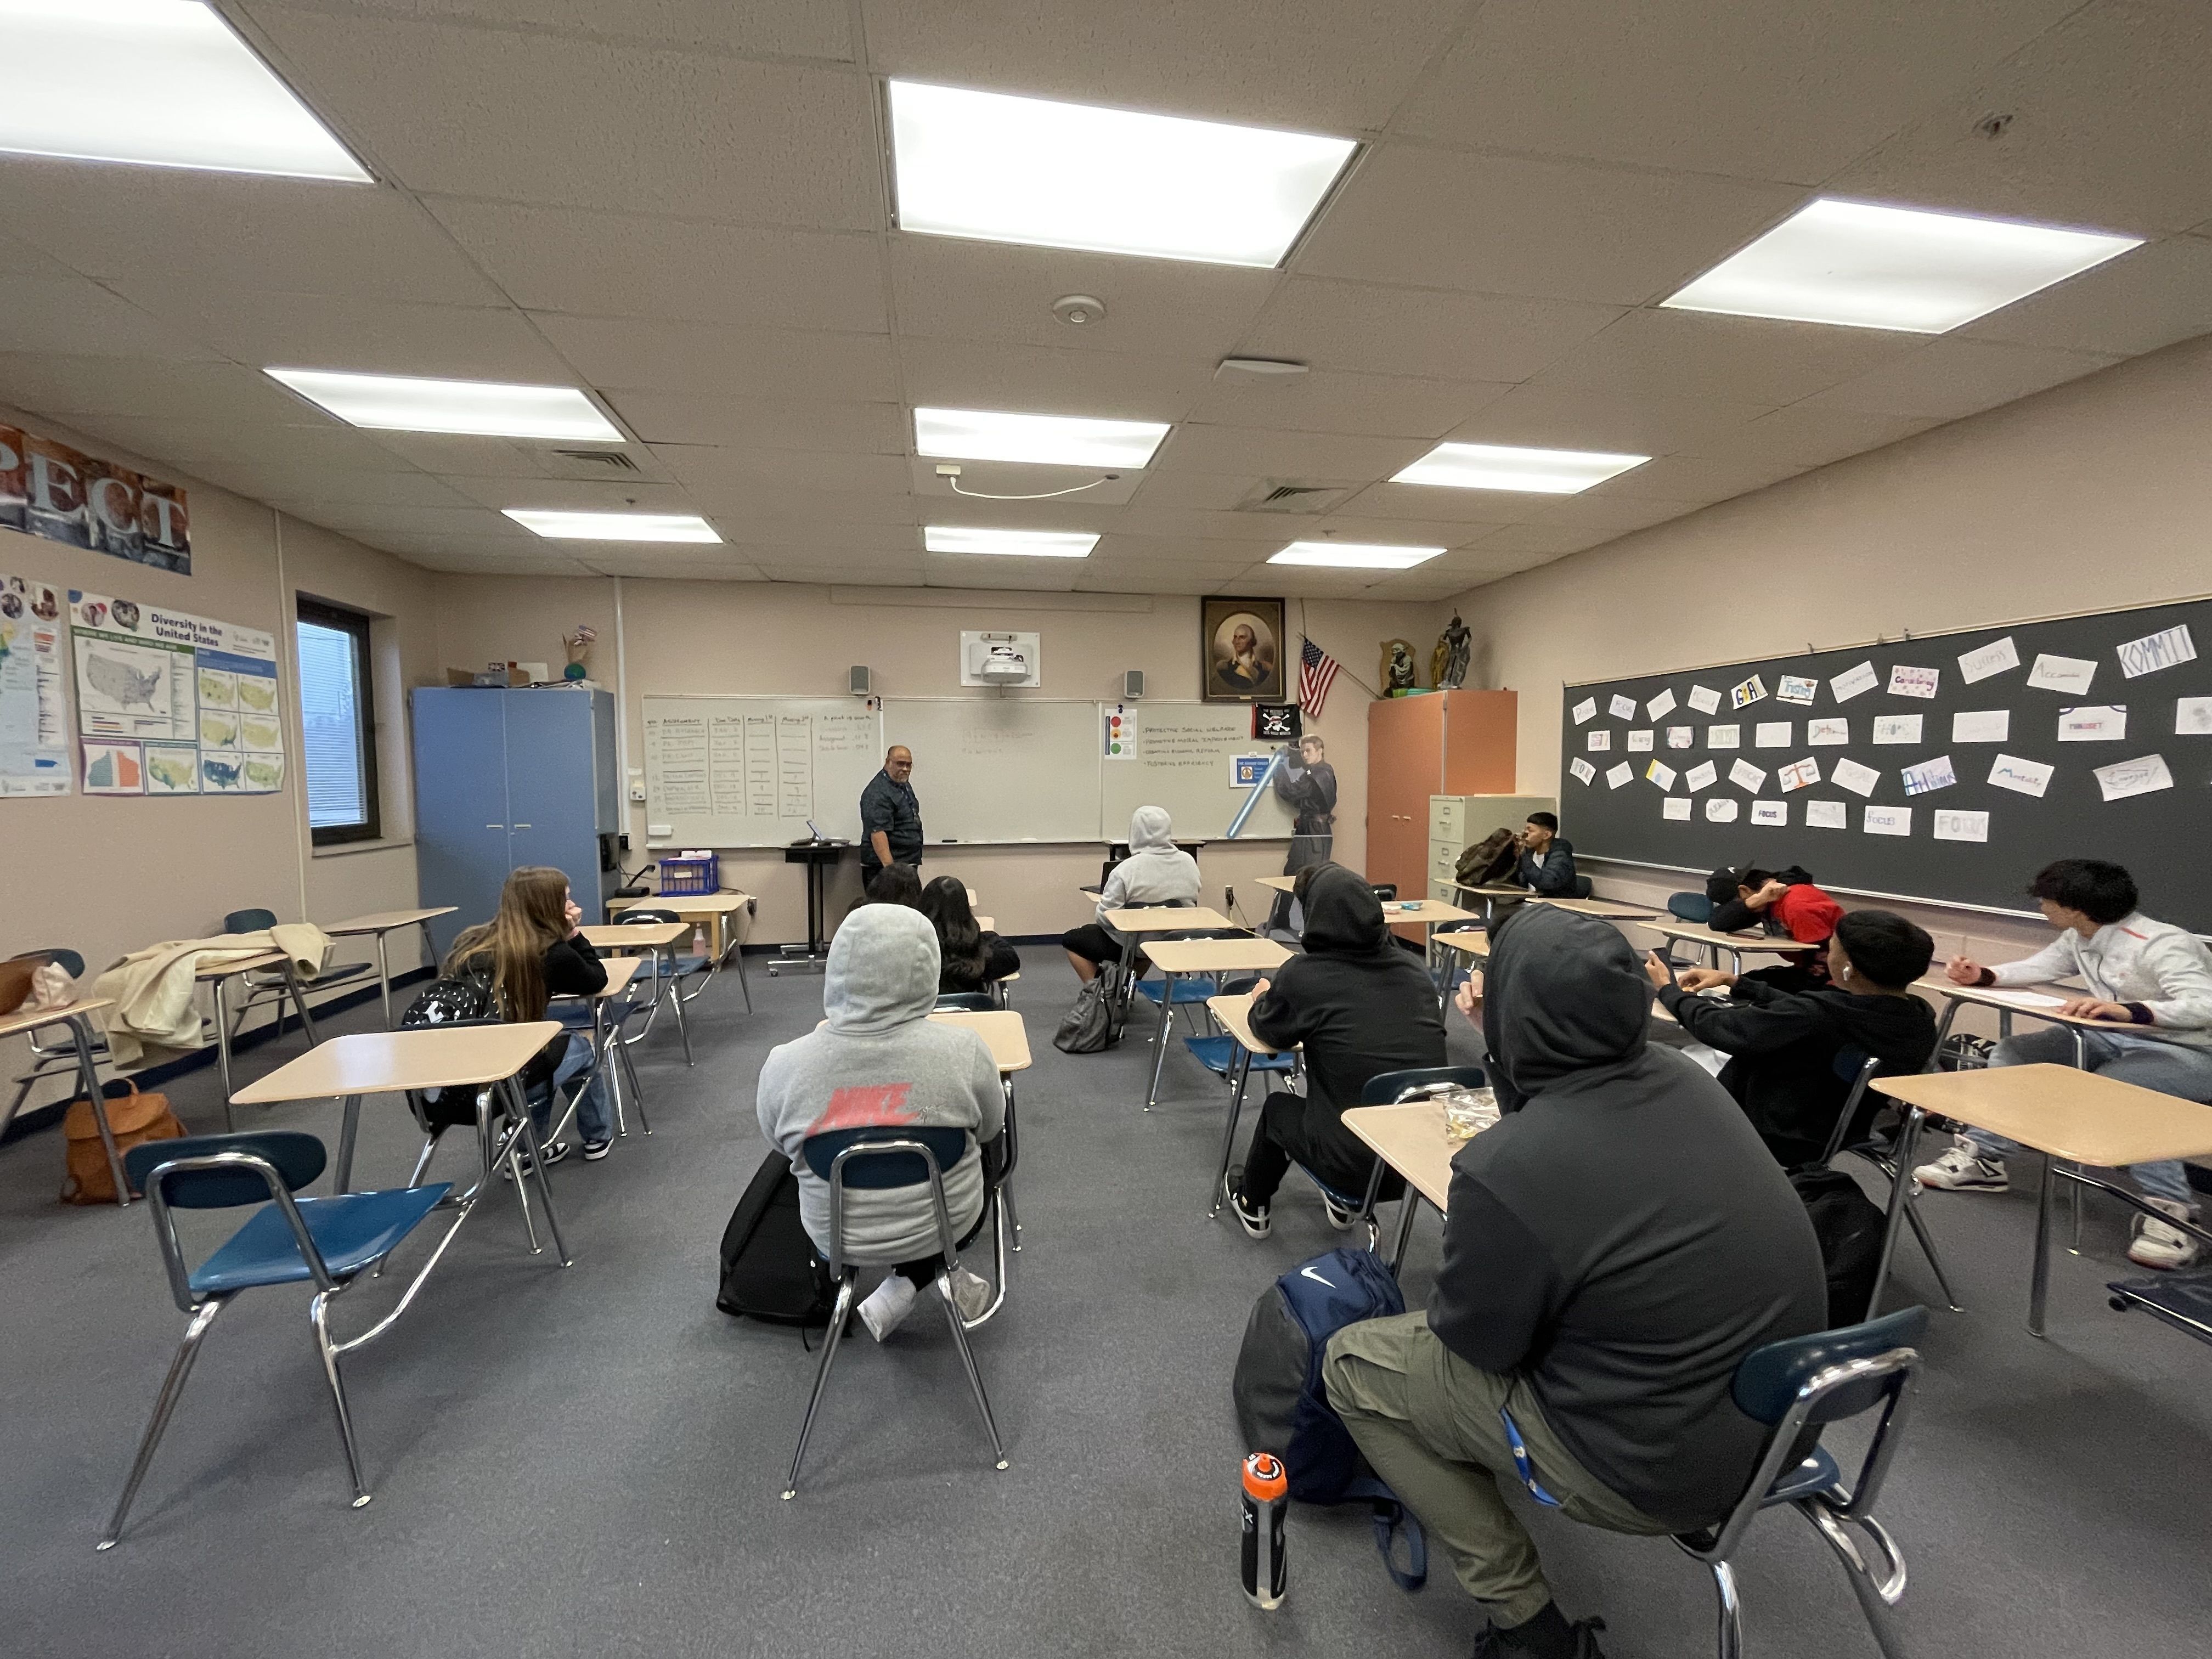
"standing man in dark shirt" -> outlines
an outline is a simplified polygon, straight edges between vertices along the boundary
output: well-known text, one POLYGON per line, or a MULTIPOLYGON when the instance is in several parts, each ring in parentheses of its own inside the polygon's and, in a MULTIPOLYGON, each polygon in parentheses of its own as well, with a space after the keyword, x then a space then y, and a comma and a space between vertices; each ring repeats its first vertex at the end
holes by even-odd
POLYGON ((866 787, 859 802, 864 842, 861 866, 864 883, 883 867, 895 862, 917 867, 922 862, 923 831, 918 799, 909 782, 915 762, 908 748, 894 744, 887 752, 883 768, 866 787))
MULTIPOLYGON (((1273 790, 1294 816, 1293 833, 1283 874, 1294 877, 1304 868, 1332 860, 1334 814, 1338 798, 1338 779, 1333 765, 1327 761, 1324 740, 1315 733, 1304 736, 1275 773, 1273 790)), ((1267 921, 1270 928, 1291 927, 1290 895, 1279 895, 1267 921)))

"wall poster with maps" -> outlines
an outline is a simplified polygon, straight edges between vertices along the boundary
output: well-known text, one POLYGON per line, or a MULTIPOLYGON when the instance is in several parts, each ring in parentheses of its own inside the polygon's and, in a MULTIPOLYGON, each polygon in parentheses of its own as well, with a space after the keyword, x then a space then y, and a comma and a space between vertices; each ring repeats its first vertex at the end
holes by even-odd
POLYGON ((71 589, 69 597, 84 789, 88 794, 270 793, 283 787, 285 759, 276 641, 268 632, 71 589))

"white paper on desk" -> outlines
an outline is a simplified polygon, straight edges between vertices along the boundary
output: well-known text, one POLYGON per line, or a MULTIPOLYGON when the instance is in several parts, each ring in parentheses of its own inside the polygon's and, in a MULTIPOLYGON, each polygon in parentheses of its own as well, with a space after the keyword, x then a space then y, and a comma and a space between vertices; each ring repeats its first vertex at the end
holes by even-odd
POLYGON ((2153 755, 2094 769, 2094 775, 2099 782, 2103 799, 2107 802, 2170 789, 2175 786, 2170 771, 2161 755, 2153 755))
POLYGON ((1848 718, 1832 717, 1808 720, 1807 724, 1807 742, 1809 746, 1844 746, 1850 743, 1850 723, 1848 718))
POLYGON ((2008 740, 2009 709, 1954 713, 1952 719, 1951 740, 1953 744, 2002 743, 2008 740))
POLYGON ((1800 676, 1781 675, 1776 696, 1778 701, 1802 705, 1811 705, 1817 696, 1818 683, 1816 679, 1800 676))
POLYGON ((1645 706, 1647 717, 1656 721, 1676 708, 1676 700, 1670 688, 1662 690, 1647 701, 1645 706))
POLYGON ((1570 772, 1582 784, 1588 786, 1596 775, 1595 767, 1586 759, 1577 757, 1570 764, 1570 772))
POLYGON ((2026 683, 2035 689, 2076 694, 2087 693, 2099 665, 2094 659, 2085 659, 2046 653, 2038 655, 2026 683))
POLYGON ((1595 729, 1587 733, 1586 744, 1589 752, 1610 751, 1612 733, 1609 729, 1595 729))
POLYGON ((1666 744, 1671 750, 1687 750, 1693 745, 1695 727, 1686 726, 1667 727, 1666 744))
POLYGON ((1629 752, 1649 752, 1654 748, 1654 733, 1652 730, 1647 728, 1629 731, 1626 748, 1629 752))
POLYGON ((1985 811, 1936 811, 1934 815, 1934 840, 1985 843, 1988 840, 1990 813, 1985 811))
POLYGON ((1613 718, 1632 720, 1637 712, 1637 706, 1634 699, 1620 694, 1614 694, 1610 697, 1608 707, 1610 715, 1613 718))
POLYGON ((1720 704, 1721 694, 1717 690, 1700 685, 1692 687, 1687 696, 1689 708, 1699 713, 1710 714, 1717 711, 1720 704))
POLYGON ((1871 742, 1879 745, 1916 745, 1922 741, 1923 716, 1917 714, 1906 715, 1878 715, 1874 719, 1871 742))
POLYGON ((1958 660, 1963 682, 1973 684, 2019 666, 2019 658, 2014 640, 2008 635, 1991 643, 1960 655, 1958 660))
POLYGON ((2174 731, 2176 735, 2212 735, 2212 696, 2177 698, 2174 731))
POLYGON ((1671 791, 1677 777, 1674 769, 1655 759, 1648 763, 1644 775, 1647 780, 1653 782, 1663 791, 1671 791))
POLYGON ((1831 780, 1834 784, 1863 798, 1870 796, 1881 775, 1874 769, 1847 757, 1836 762, 1831 772, 1831 780))
POLYGON ((2125 705, 2086 705, 2060 708, 2057 736, 2058 742, 2120 741, 2125 738, 2127 711, 2125 705))
POLYGON ((1863 808, 1863 830, 1867 834, 1900 836, 1910 836, 1913 810, 1909 807, 1869 805, 1863 808))
POLYGON ((1829 800, 1811 800, 1806 803, 1805 823, 1807 828, 1842 830, 1848 829, 1848 807, 1846 803, 1829 800))
POLYGON ((1777 775, 1779 787, 1784 793, 1818 784, 1822 781, 1820 769, 1817 757, 1808 757, 1779 768, 1777 775))
POLYGON ((1911 797, 1951 787, 1958 781, 1949 756, 1941 756, 1901 769, 1900 774, 1907 796, 1911 797))
POLYGON ((1786 826, 1789 820, 1788 803, 1784 801, 1755 800, 1751 803, 1749 822, 1754 824, 1770 826, 1786 826))
POLYGON ((1690 797, 1668 795, 1662 802, 1662 817, 1667 820, 1686 821, 1692 817, 1692 802, 1690 797))
POLYGON ((2001 753, 1994 759, 1987 781, 1990 785, 2040 799, 2044 795, 2055 770, 2053 764, 2001 753))
POLYGON ((1729 781, 1748 793, 1755 793, 1763 785, 1767 775, 1766 770, 1739 757, 1733 763, 1729 773, 1729 781))
POLYGON ((1978 999, 1995 1001, 2025 1009, 2053 1009, 2063 1006, 2068 999, 2027 990, 1996 988, 1980 988, 1977 993, 1978 999))
POLYGON ((1580 725, 1595 717, 1597 712, 1597 704, 1594 696, 1584 700, 1574 706, 1571 713, 1575 723, 1580 725))
POLYGON ((2188 625, 2183 624, 2121 645, 2115 649, 2124 677, 2130 679, 2196 659, 2197 653, 2188 625))
POLYGON ((1732 725, 1712 725, 1707 728, 1707 747, 1713 750, 1735 750, 1741 747, 1741 726, 1732 725))
POLYGON ((1936 668, 1897 665, 1893 666, 1888 684, 1888 693, 1893 696, 1931 699, 1938 694, 1941 671, 1936 668))
POLYGON ((1685 775, 1684 781, 1686 787, 1692 792, 1702 790, 1714 784, 1718 775, 1715 763, 1708 761, 1693 767, 1685 775))
POLYGON ((1633 769, 1629 763, 1623 762, 1610 769, 1606 775, 1609 788, 1617 789, 1630 781, 1633 775, 1633 769))
POLYGON ((1739 804, 1733 797, 1715 797, 1708 799, 1704 805, 1706 821, 1715 823, 1729 823, 1736 821, 1739 814, 1739 804))
POLYGON ((1730 688, 1729 697, 1731 708, 1741 708, 1765 699, 1768 695, 1762 678, 1755 675, 1730 688))
POLYGON ((1790 746, 1793 723, 1789 721, 1757 723, 1754 729, 1754 746, 1762 749, 1785 749, 1790 746))
POLYGON ((1832 692, 1837 702, 1842 702, 1875 689, 1880 683, 1879 675, 1869 659, 1833 678, 1830 681, 1832 692))

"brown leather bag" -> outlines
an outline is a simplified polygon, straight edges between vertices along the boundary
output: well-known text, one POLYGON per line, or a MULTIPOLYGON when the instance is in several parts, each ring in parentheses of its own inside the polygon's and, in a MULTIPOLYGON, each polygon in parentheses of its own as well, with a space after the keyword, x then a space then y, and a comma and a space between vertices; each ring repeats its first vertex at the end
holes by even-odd
MULTIPOLYGON (((82 1205, 112 1204, 117 1195, 89 1100, 81 1097, 70 1103, 64 1119, 66 1179, 58 1198, 64 1203, 82 1205)), ((118 1158, 140 1143, 183 1138, 188 1133, 171 1109, 164 1093, 140 1091, 125 1079, 107 1085, 102 1094, 118 1158)))
POLYGON ((0 961, 0 1015, 11 1013, 22 1006, 31 994, 35 971, 46 959, 40 956, 27 956, 0 961))

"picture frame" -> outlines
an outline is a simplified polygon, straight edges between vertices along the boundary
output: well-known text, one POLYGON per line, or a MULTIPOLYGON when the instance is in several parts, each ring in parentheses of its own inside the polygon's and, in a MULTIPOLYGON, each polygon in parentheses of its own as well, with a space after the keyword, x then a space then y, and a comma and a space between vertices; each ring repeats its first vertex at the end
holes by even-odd
POLYGON ((1283 599, 1229 596, 1202 597, 1200 617, 1200 684, 1205 702, 1285 703, 1290 651, 1285 628, 1285 603, 1283 599))

